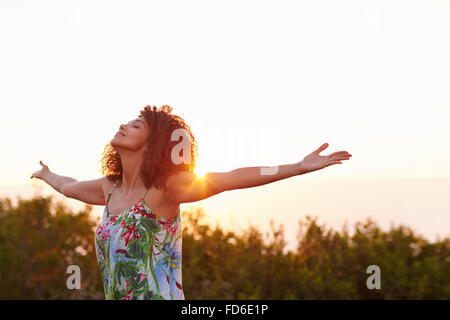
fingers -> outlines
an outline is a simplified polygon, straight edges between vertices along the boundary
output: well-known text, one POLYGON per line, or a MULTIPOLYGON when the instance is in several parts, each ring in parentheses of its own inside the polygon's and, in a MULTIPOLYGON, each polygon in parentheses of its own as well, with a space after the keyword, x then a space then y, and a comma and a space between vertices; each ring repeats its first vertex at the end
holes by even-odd
POLYGON ((336 155, 348 155, 352 156, 346 151, 337 151, 339 152, 335 152, 329 155, 329 157, 332 157, 336 155))
POLYGON ((338 155, 340 156, 335 156, 330 159, 333 161, 348 160, 349 160, 351 156, 349 155, 338 155))
POLYGON ((328 156, 332 161, 341 160, 349 160, 352 155, 345 151, 340 151, 342 152, 337 152, 332 154, 328 156))
POLYGON ((328 161, 329 161, 326 166, 328 166, 336 164, 342 164, 342 160, 348 160, 353 156, 346 151, 338 151, 328 156, 328 161))
MULTIPOLYGON (((43 169, 40 170, 35 172, 30 176, 30 179, 34 178, 38 178, 38 176, 39 172, 43 169)), ((42 167, 47 168, 49 167, 43 163, 41 159, 39 162, 42 167)))
POLYGON ((315 151, 317 154, 324 150, 325 149, 329 146, 328 143, 325 143, 322 145, 316 150, 315 151))
POLYGON ((40 164, 47 169, 48 169, 48 166, 46 165, 41 161, 40 160, 40 164))

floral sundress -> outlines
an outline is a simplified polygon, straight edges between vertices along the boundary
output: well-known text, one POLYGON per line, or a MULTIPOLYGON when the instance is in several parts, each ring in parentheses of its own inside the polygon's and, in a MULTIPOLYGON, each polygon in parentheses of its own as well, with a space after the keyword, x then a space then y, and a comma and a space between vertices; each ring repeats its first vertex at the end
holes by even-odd
POLYGON ((97 258, 104 286, 105 298, 111 300, 185 300, 182 284, 182 234, 180 209, 176 217, 168 219, 163 218, 153 213, 144 200, 147 190, 141 199, 129 209, 118 215, 110 216, 107 207, 112 191, 119 181, 118 179, 111 189, 104 210, 102 219, 95 232, 95 246, 97 258))

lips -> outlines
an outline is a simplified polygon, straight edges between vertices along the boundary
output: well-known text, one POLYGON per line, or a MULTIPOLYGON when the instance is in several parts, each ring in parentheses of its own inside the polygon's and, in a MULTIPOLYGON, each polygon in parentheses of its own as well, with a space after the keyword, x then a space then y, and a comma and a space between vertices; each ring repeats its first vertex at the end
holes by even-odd
POLYGON ((116 135, 120 135, 125 136, 122 132, 117 132, 116 135))

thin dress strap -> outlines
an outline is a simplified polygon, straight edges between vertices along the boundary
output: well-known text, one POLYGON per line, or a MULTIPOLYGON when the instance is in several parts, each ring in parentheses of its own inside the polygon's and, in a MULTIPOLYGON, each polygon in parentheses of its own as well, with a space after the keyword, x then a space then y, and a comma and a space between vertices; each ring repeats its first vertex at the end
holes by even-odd
POLYGON ((147 189, 143 196, 142 195, 142 199, 144 199, 146 195, 150 189, 151 188, 147 189))
POLYGON ((112 192, 115 187, 118 183, 120 179, 118 179, 114 184, 111 189, 108 196, 106 204, 106 214, 108 217, 109 213, 108 208, 108 203, 112 192))

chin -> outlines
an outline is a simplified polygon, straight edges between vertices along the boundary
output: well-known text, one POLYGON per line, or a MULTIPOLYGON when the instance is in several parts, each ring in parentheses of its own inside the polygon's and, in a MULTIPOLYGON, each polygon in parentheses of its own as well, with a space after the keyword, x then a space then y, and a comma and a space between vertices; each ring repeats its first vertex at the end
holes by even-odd
POLYGON ((110 142, 111 146, 115 148, 117 147, 115 146, 119 146, 119 145, 116 138, 113 138, 110 142))

